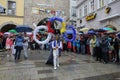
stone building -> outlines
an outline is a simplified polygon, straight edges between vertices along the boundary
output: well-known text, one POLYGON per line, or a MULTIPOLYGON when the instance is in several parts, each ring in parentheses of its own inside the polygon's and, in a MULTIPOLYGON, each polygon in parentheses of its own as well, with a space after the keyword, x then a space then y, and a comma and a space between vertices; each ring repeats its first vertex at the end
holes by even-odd
POLYGON ((60 15, 58 16, 69 18, 70 13, 69 8, 69 4, 70 4, 69 0, 25 0, 25 10, 24 23, 25 25, 29 25, 34 28, 33 23, 38 24, 40 20, 44 18, 53 16, 53 15, 57 16, 60 15))
POLYGON ((118 4, 120 4, 120 0, 79 0, 77 3, 76 10, 77 8, 77 26, 80 27, 96 28, 99 28, 104 27, 110 25, 110 26, 114 26, 118 29, 116 30, 120 30, 120 8, 119 10, 120 5, 118 4))

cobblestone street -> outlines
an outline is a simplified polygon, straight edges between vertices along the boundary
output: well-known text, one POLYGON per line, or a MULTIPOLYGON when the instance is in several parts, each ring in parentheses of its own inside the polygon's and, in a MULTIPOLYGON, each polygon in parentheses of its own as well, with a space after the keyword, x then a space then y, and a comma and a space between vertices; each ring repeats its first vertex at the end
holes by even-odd
POLYGON ((47 58, 49 54, 49 52, 47 51, 33 50, 32 52, 30 49, 29 54, 29 58, 28 60, 24 60, 23 58, 23 54, 21 57, 22 58, 21 62, 17 63, 13 62, 15 61, 8 62, 5 57, 3 60, 1 64, 0 65, 0 80, 120 80, 120 65, 111 63, 107 64, 100 63, 95 61, 92 57, 87 55, 83 55, 67 52, 63 52, 63 53, 60 59, 60 67, 56 70, 54 70, 52 66, 49 66, 45 64, 47 58), (68 60, 70 56, 73 57, 73 60, 69 61, 68 60))

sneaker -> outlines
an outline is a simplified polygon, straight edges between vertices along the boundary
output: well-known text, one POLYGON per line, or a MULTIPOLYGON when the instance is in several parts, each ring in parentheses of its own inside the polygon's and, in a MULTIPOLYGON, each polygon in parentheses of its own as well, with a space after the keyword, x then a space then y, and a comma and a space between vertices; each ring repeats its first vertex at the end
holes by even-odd
POLYGON ((115 58, 114 61, 115 62, 118 60, 115 58))
POLYGON ((58 68, 54 67, 54 71, 55 70, 58 68))
POLYGON ((56 66, 59 67, 59 65, 56 66))

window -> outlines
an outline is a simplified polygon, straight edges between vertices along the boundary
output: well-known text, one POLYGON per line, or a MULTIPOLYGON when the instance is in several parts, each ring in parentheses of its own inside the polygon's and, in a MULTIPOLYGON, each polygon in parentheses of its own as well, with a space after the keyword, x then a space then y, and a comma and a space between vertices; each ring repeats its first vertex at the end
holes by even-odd
POLYGON ((84 8, 84 14, 86 17, 87 13, 87 5, 85 3, 84 8))
POLYGON ((104 5, 104 0, 99 0, 99 8, 103 7, 105 4, 104 5))
POLYGON ((72 7, 72 16, 75 17, 76 17, 76 8, 74 7, 72 7))
POLYGON ((82 10, 80 8, 79 12, 79 16, 81 19, 82 15, 82 10))
POLYGON ((82 17, 85 16, 84 13, 84 6, 81 6, 82 10, 81 13, 82 11, 82 17))
POLYGON ((16 2, 12 1, 8 1, 8 15, 15 15, 16 13, 16 2))
POLYGON ((89 3, 89 11, 90 13, 94 11, 94 0, 91 0, 89 3))

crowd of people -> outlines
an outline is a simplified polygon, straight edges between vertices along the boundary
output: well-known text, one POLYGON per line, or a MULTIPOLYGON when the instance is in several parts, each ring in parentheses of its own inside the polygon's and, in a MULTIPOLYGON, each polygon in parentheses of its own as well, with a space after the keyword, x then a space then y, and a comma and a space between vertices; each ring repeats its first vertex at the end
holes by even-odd
POLYGON ((113 62, 119 62, 119 57, 120 59, 119 55, 120 57, 119 52, 120 40, 116 35, 115 33, 111 34, 103 33, 99 33, 95 34, 83 34, 76 38, 77 39, 71 42, 64 42, 63 40, 63 50, 71 51, 78 54, 83 54, 83 55, 87 54, 92 56, 96 58, 96 61, 99 61, 104 63, 113 62))
POLYGON ((14 57, 14 61, 16 62, 20 61, 21 51, 24 50, 24 59, 27 59, 28 57, 28 53, 27 52, 28 48, 28 44, 29 40, 30 40, 28 35, 26 33, 22 34, 24 33, 20 33, 16 35, 15 34, 11 34, 2 36, 0 38, 2 40, 0 44, 1 44, 1 49, 6 49, 7 51, 7 57, 8 61, 11 61, 14 57))
MULTIPOLYGON (((91 55, 91 56, 95 57, 96 61, 99 61, 105 63, 111 62, 115 62, 115 63, 120 61, 119 52, 120 40, 116 35, 115 33, 111 34, 103 33, 101 33, 97 32, 99 33, 92 35, 94 34, 85 34, 77 35, 76 39, 75 40, 71 42, 67 41, 61 37, 60 39, 59 37, 59 41, 61 41, 62 45, 62 46, 59 51, 59 55, 61 51, 69 51, 73 52, 77 54, 87 55, 91 55)), ((51 45, 51 40, 49 43, 45 44, 40 44, 36 43, 32 37, 33 36, 29 36, 25 33, 23 34, 19 33, 18 35, 8 35, 0 38, 0 43, 1 41, 0 46, 1 48, 5 48, 8 52, 7 53, 7 59, 10 60, 12 54, 13 56, 14 54, 14 58, 15 62, 19 61, 20 60, 21 50, 24 50, 24 59, 27 59, 28 57, 28 53, 27 53, 28 48, 32 50, 37 49, 41 49, 39 50, 43 49, 50 50, 51 53, 53 53, 52 51, 54 50, 52 46, 51 45)), ((44 37, 39 37, 42 38, 46 38, 44 37)), ((45 36, 44 34, 43 36, 45 36)))

